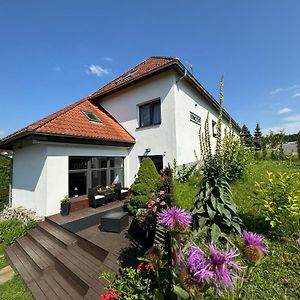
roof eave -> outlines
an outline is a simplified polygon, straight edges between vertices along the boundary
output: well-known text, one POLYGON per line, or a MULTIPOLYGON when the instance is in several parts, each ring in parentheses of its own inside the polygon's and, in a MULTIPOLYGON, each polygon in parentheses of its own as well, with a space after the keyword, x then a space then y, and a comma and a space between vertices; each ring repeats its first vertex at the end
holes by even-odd
POLYGON ((85 136, 81 136, 61 134, 50 133, 46 132, 27 131, 4 141, 0 141, 0 149, 11 150, 13 149, 13 144, 25 138, 33 137, 38 139, 49 140, 59 142, 63 142, 87 144, 103 145, 107 145, 125 147, 130 147, 135 144, 135 141, 123 140, 100 138, 89 137, 85 136))

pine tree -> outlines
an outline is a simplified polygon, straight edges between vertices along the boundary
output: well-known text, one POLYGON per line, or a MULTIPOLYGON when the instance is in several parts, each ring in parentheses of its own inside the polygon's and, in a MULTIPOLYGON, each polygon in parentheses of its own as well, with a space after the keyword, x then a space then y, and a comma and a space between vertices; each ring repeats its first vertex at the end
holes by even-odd
POLYGON ((258 122, 257 122, 254 134, 254 145, 255 149, 260 150, 261 148, 261 144, 262 134, 260 126, 258 122))
POLYGON ((248 147, 253 147, 253 137, 248 128, 245 124, 244 124, 242 128, 240 136, 242 137, 244 145, 248 147))

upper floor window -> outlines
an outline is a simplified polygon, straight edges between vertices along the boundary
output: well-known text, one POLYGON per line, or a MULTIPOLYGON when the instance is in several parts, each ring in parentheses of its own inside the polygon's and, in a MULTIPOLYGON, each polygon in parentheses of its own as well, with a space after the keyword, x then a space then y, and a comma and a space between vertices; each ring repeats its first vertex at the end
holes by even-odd
POLYGON ((160 124, 161 122, 161 104, 159 100, 153 102, 142 105, 139 106, 139 127, 143 127, 160 124))

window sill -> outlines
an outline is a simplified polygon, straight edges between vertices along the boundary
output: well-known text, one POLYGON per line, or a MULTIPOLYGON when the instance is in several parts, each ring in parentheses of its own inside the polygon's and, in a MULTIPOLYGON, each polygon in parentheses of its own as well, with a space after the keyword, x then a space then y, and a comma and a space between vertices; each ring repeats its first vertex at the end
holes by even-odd
POLYGON ((154 125, 140 126, 136 127, 136 130, 140 130, 144 129, 155 128, 159 127, 161 124, 162 123, 159 123, 154 125))

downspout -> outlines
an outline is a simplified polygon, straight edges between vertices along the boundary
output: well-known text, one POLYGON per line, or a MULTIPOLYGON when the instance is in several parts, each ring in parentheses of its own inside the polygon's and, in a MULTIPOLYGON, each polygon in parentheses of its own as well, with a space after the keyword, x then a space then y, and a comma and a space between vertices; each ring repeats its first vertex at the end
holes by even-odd
POLYGON ((176 84, 177 84, 182 80, 187 77, 187 69, 185 69, 184 73, 183 77, 182 75, 178 80, 177 78, 176 84))

